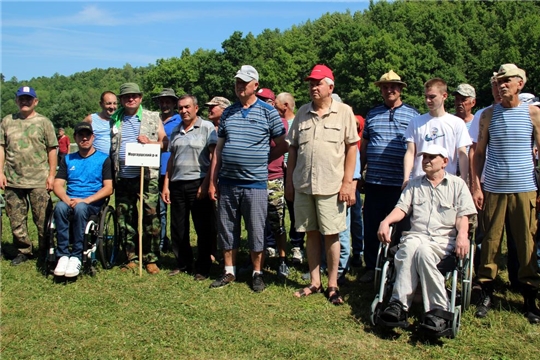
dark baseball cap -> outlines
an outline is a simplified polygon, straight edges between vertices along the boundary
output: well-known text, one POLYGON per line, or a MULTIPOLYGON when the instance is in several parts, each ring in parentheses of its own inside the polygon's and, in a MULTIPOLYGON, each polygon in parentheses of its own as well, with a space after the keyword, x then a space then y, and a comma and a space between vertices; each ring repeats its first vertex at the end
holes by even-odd
POLYGON ((81 131, 86 130, 92 133, 93 133, 93 129, 90 123, 84 122, 79 122, 81 123, 77 124, 74 130, 74 134, 76 134, 81 131))

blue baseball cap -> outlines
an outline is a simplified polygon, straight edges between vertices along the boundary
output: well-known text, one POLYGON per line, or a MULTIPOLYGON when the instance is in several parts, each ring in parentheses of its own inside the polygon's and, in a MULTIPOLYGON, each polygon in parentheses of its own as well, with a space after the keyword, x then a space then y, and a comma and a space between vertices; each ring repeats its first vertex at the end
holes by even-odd
POLYGON ((16 95, 17 97, 21 96, 26 95, 30 96, 34 98, 37 98, 37 95, 35 91, 32 87, 26 86, 22 86, 17 90, 16 95))

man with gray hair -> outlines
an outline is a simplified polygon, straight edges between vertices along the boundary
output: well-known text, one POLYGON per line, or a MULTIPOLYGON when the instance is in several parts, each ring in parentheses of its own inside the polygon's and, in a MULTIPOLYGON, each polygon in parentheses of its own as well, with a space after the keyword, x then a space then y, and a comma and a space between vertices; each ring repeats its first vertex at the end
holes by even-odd
POLYGON ((217 131, 219 124, 220 119, 223 112, 229 105, 230 107, 230 101, 224 97, 218 97, 213 98, 208 102, 204 105, 208 106, 208 119, 215 125, 217 131))
POLYGON ((311 102, 302 106, 298 111, 287 138, 290 145, 287 172, 286 196, 290 201, 295 200, 296 226, 298 230, 307 232, 307 245, 311 284, 295 293, 296 298, 322 292, 320 273, 321 254, 320 234, 324 234, 328 268, 328 286, 327 293, 329 301, 335 305, 343 305, 343 299, 340 295, 337 282, 340 247, 338 234, 346 228, 346 207, 355 204, 355 189, 353 185, 353 174, 355 166, 358 137, 356 130, 356 121, 351 107, 333 100, 331 96, 334 88, 334 76, 330 68, 319 64, 312 69, 311 73, 305 80, 309 82, 311 102))
POLYGON ((280 145, 285 139, 285 129, 277 111, 270 105, 257 98, 256 93, 259 83, 259 74, 252 65, 243 65, 238 71, 235 77, 235 91, 239 101, 227 108, 222 114, 218 130, 218 138, 210 171, 209 195, 211 200, 217 200, 219 190, 218 213, 218 240, 223 250, 225 272, 209 286, 213 288, 224 287, 236 279, 236 257, 240 243, 240 230, 242 216, 246 225, 251 259, 253 265, 252 288, 255 292, 262 292, 265 288, 262 271, 264 243, 264 232, 268 207, 267 183, 268 179, 268 163, 270 158, 276 158, 284 154, 274 154, 270 149, 270 139, 275 141, 277 150, 281 149, 280 145))
POLYGON ((468 84, 460 84, 452 94, 455 98, 454 101, 455 111, 455 115, 463 120, 468 130, 470 129, 474 116, 472 112, 473 107, 476 105, 476 93, 474 87, 468 84))
POLYGON ((476 313, 476 317, 485 317, 490 309, 493 285, 498 270, 497 259, 500 254, 503 231, 506 221, 506 231, 511 233, 515 241, 520 265, 518 276, 524 301, 523 313, 531 323, 540 324, 540 311, 536 304, 536 300, 540 284, 533 237, 536 231, 535 212, 537 188, 532 152, 533 142, 540 143, 540 108, 520 101, 519 94, 527 81, 525 71, 512 64, 505 64, 500 66, 496 76, 500 89, 501 103, 485 110, 480 119, 478 141, 474 155, 473 196, 477 208, 483 209, 483 218, 485 231, 479 268, 477 276, 482 286, 482 295, 476 313), (480 177, 485 163, 484 193, 480 185, 480 177), (489 156, 486 161, 486 149, 489 145, 489 156))

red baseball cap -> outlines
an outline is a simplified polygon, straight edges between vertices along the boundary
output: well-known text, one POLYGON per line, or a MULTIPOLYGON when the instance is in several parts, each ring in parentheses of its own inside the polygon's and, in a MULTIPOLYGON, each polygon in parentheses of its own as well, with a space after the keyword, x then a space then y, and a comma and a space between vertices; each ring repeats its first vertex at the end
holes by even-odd
POLYGON ((333 82, 334 80, 334 76, 332 70, 326 66, 321 64, 316 64, 312 70, 310 75, 305 78, 305 81, 308 81, 312 79, 317 80, 321 80, 325 78, 330 78, 333 82))
POLYGON ((276 98, 274 93, 273 92, 273 91, 268 88, 261 88, 256 94, 257 97, 265 99, 269 99, 273 101, 275 101, 276 98))

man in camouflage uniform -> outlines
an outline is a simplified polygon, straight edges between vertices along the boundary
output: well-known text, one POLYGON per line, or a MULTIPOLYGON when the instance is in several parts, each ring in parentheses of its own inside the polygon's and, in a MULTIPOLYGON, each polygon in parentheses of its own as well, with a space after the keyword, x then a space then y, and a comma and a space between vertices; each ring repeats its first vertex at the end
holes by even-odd
MULTIPOLYGON (((158 112, 154 112, 143 109, 141 105, 143 95, 136 83, 126 83, 120 86, 119 98, 121 105, 117 111, 111 116, 111 157, 113 161, 116 182, 115 191, 116 209, 122 236, 126 242, 126 247, 128 262, 125 268, 133 270, 138 267, 137 249, 138 239, 138 213, 137 200, 140 196, 140 168, 135 166, 125 166, 126 144, 137 142, 144 144, 159 144, 163 150, 167 148, 166 134, 158 112)), ((160 231, 160 221, 156 210, 159 198, 158 179, 160 169, 144 168, 143 206, 143 259, 148 273, 156 274, 160 271, 156 264, 159 253, 160 231)))
POLYGON ((29 237, 27 227, 28 202, 30 203, 34 222, 37 228, 40 257, 45 255, 44 233, 47 216, 51 210, 52 206, 48 191, 52 190, 55 176, 57 163, 56 148, 58 144, 54 127, 49 119, 37 113, 35 109, 39 101, 34 89, 24 85, 16 92, 16 102, 19 109, 18 113, 6 116, 2 121, 0 128, 0 187, 5 190, 6 210, 11 225, 13 236, 13 241, 18 250, 18 255, 12 260, 11 265, 18 265, 27 260, 34 255, 32 240, 29 237))

